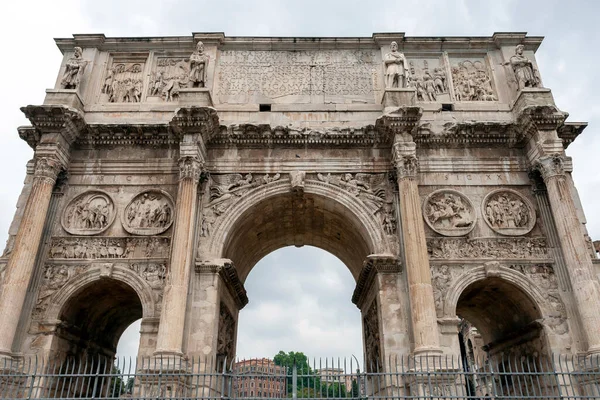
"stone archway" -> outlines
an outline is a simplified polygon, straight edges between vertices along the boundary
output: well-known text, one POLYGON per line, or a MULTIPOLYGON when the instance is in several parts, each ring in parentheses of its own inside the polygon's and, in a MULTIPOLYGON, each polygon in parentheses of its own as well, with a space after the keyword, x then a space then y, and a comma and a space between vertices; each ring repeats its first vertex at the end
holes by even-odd
MULTIPOLYGON (((400 284, 399 267, 394 247, 395 233, 384 229, 381 220, 387 198, 376 199, 375 206, 349 191, 330 183, 308 177, 302 181, 301 187, 294 186, 294 179, 284 176, 250 189, 216 215, 214 210, 219 204, 214 197, 205 203, 199 250, 199 259, 204 259, 198 269, 192 291, 198 301, 214 293, 214 286, 206 271, 218 271, 222 279, 214 299, 215 309, 198 308, 198 312, 210 313, 215 316, 213 337, 206 336, 205 322, 192 324, 188 343, 202 343, 198 336, 203 335, 216 351, 217 359, 221 356, 235 354, 238 312, 246 303, 239 303, 241 291, 245 299, 243 283, 256 263, 266 255, 282 247, 311 245, 333 254, 346 265, 357 283, 359 294, 352 299, 363 312, 363 328, 375 334, 366 335, 365 341, 378 343, 369 347, 382 350, 375 358, 384 357, 384 342, 389 323, 394 325, 396 338, 403 335, 406 327, 403 317, 395 310, 406 307, 405 291, 400 284), (396 292, 393 298, 379 299, 383 292, 380 285, 386 285, 385 292, 396 292), (382 271, 393 276, 385 281, 372 276, 382 271), (204 226, 208 214, 212 219, 209 226, 204 226), (232 285, 234 274, 239 283, 232 285), (392 302, 403 303, 398 308, 392 302), (374 284, 380 289, 372 290, 374 284), (220 290, 225 286, 230 290, 220 290)), ((397 343, 406 353, 410 348, 408 339, 397 343)), ((198 346, 189 353, 195 354, 208 348, 198 346)), ((391 199, 386 212, 392 211, 391 199)))

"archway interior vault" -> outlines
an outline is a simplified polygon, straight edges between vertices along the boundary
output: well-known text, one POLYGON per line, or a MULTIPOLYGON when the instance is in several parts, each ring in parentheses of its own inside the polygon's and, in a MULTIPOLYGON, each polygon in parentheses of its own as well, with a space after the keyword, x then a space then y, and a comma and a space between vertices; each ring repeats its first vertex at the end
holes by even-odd
POLYGON ((266 255, 282 247, 293 245, 298 246, 311 245, 329 252, 339 258, 349 269, 355 279, 359 276, 364 260, 372 252, 367 233, 354 214, 339 202, 334 199, 323 196, 306 193, 299 195, 288 193, 264 199, 245 211, 238 219, 233 229, 228 233, 223 252, 223 257, 233 260, 241 280, 244 281, 255 264, 266 255))
POLYGON ((126 284, 115 279, 102 279, 92 283, 81 289, 70 298, 61 311, 61 337, 67 344, 67 354, 79 356, 88 355, 103 355, 111 357, 115 355, 118 341, 122 334, 129 325, 142 317, 143 311, 141 302, 135 290, 126 284))
POLYGON ((541 312, 530 297, 520 289, 511 283, 499 278, 487 278, 471 284, 463 291, 458 300, 456 312, 459 317, 463 318, 475 326, 481 335, 484 343, 488 346, 503 343, 520 337, 530 337, 529 333, 539 331, 539 325, 535 323, 541 318, 541 312))

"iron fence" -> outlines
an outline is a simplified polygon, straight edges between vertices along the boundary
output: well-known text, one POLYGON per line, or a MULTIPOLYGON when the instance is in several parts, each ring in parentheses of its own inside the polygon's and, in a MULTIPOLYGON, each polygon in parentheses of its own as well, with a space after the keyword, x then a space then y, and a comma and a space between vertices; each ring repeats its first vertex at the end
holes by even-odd
POLYGON ((190 399, 221 400, 228 399, 253 400, 287 398, 325 399, 330 400, 355 399, 474 399, 600 399, 600 358, 596 356, 575 356, 557 355, 549 357, 499 357, 468 362, 460 358, 445 356, 400 357, 372 363, 363 368, 356 358, 315 360, 299 360, 287 365, 276 365, 272 360, 264 359, 245 360, 229 363, 224 360, 216 363, 206 359, 157 358, 121 359, 98 358, 83 360, 70 359, 47 363, 35 358, 5 360, 0 371, 0 398, 51 399, 114 399, 119 398, 142 399, 190 399))

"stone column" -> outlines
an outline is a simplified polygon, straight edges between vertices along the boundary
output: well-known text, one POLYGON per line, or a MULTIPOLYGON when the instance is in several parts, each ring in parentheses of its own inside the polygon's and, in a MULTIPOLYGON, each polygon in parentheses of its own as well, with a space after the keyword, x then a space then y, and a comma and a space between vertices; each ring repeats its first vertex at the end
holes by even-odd
POLYGON ((21 137, 35 150, 34 163, 34 177, 31 191, 26 204, 15 240, 14 247, 7 264, 3 289, 0 295, 0 356, 11 356, 13 343, 16 336, 27 293, 28 286, 33 276, 38 252, 42 245, 41 241, 52 194, 59 172, 68 166, 70 147, 85 125, 82 115, 79 111, 62 106, 28 106, 21 109, 31 122, 35 129, 25 129, 32 134, 21 137))
POLYGON ((588 353, 600 353, 600 315, 597 310, 600 300, 600 293, 591 258, 584 238, 581 232, 580 222, 564 167, 565 156, 558 154, 539 157, 534 161, 533 166, 540 171, 546 185, 548 197, 551 207, 560 244, 565 262, 568 268, 568 273, 588 348, 588 353))
POLYGON ((436 311, 425 234, 417 182, 418 161, 416 157, 416 144, 411 141, 397 140, 393 149, 393 160, 397 173, 399 192, 401 229, 411 308, 411 316, 415 354, 426 352, 440 352, 436 311))
POLYGON ((193 265, 195 242, 196 217, 198 206, 198 187, 203 171, 203 167, 206 156, 205 144, 218 129, 219 125, 217 114, 215 109, 208 107, 184 107, 177 110, 170 124, 173 134, 179 136, 180 142, 180 152, 179 167, 180 173, 177 200, 171 246, 169 271, 163 297, 163 304, 160 318, 155 355, 180 356, 184 354, 184 332, 187 314, 188 292, 193 265))
POLYGON ((157 342, 156 354, 165 355, 183 355, 183 339, 187 300, 193 256, 197 205, 197 190, 202 168, 202 164, 199 158, 191 156, 184 156, 179 159, 180 177, 179 182, 170 260, 170 269, 164 291, 163 306, 161 313, 157 342))
POLYGON ((35 169, 32 187, 15 240, 13 251, 7 264, 3 290, 0 297, 0 355, 10 355, 13 341, 16 334, 16 330, 26 295, 28 285, 33 274, 36 256, 41 243, 42 234, 54 185, 59 172, 64 166, 58 159, 49 157, 40 157, 35 159, 35 169))

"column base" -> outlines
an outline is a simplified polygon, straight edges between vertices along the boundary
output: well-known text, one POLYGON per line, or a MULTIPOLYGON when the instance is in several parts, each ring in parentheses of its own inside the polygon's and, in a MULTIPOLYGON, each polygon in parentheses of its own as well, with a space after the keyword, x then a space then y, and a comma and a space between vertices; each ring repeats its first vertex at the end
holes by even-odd
POLYGON ((440 355, 443 354, 443 350, 439 347, 429 346, 422 346, 424 347, 415 348, 413 351, 413 355, 418 356, 436 355, 440 355))
POLYGON ((596 345, 591 347, 587 350, 587 354, 589 355, 600 354, 600 345, 596 345))

